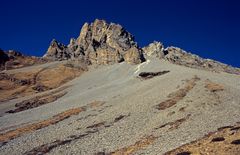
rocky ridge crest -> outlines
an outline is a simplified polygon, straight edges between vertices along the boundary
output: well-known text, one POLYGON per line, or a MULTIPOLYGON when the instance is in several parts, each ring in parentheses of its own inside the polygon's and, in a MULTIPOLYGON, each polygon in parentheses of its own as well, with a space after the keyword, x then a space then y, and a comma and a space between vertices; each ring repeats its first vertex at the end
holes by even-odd
POLYGON ((70 43, 66 46, 58 42, 54 39, 51 43, 44 57, 51 60, 56 60, 58 61, 72 59, 77 59, 84 60, 85 63, 90 64, 111 64, 118 63, 124 61, 131 64, 138 64, 144 61, 146 57, 156 57, 160 59, 163 59, 172 63, 188 67, 207 70, 218 72, 225 72, 233 74, 240 74, 240 69, 213 60, 207 59, 202 58, 198 56, 187 52, 177 47, 170 47, 164 48, 164 45, 160 42, 155 41, 147 46, 142 48, 139 47, 135 41, 133 35, 124 29, 121 25, 113 23, 108 23, 104 20, 97 19, 92 23, 86 23, 82 26, 79 37, 77 39, 71 38, 70 43))
POLYGON ((194 68, 207 70, 217 72, 226 72, 232 74, 239 74, 240 76, 240 69, 231 66, 214 60, 201 58, 197 55, 187 52, 180 48, 172 46, 165 48, 164 47, 162 43, 158 42, 155 41, 155 42, 149 44, 148 46, 142 48, 145 55, 150 56, 154 56, 160 58, 158 59, 163 59, 172 63, 185 66, 188 67, 194 68))

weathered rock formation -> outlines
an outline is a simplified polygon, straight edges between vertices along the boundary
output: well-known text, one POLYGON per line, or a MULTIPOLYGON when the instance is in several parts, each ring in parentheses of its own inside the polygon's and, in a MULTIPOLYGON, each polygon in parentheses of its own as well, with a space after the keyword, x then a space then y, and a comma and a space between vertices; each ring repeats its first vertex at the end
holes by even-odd
POLYGON ((175 64, 182 65, 188 67, 200 69, 203 69, 218 72, 225 72, 233 74, 240 74, 240 70, 239 68, 235 68, 231 66, 224 64, 220 62, 209 59, 205 59, 198 56, 194 54, 189 53, 177 47, 167 47, 165 50, 162 43, 156 41, 143 48, 143 51, 146 56, 152 56, 157 57, 161 59, 163 59, 175 64))
POLYGON ((71 56, 71 54, 66 46, 61 43, 59 43, 54 39, 52 40, 47 52, 43 57, 47 57, 49 59, 54 60, 58 60, 58 61, 62 60, 66 60, 70 58, 71 56))
POLYGON ((148 56, 154 56, 159 58, 163 58, 165 54, 164 51, 164 47, 162 43, 155 41, 154 42, 149 44, 148 46, 144 47, 143 48, 144 53, 148 56))
POLYGON ((131 64, 136 64, 140 63, 144 60, 141 48, 138 47, 136 42, 134 41, 134 37, 128 32, 120 25, 113 23, 108 24, 106 21, 96 19, 92 24, 85 23, 82 28, 79 36, 76 40, 71 38, 69 45, 65 46, 59 43, 55 40, 52 42, 47 52, 44 57, 55 60, 61 60, 73 58, 84 59, 89 62, 93 64, 111 64, 120 62, 125 61, 131 64))
POLYGON ((79 37, 77 39, 71 38, 69 45, 66 46, 58 42, 54 39, 51 43, 44 57, 51 60, 59 60, 57 61, 72 59, 78 59, 83 60, 88 64, 111 64, 118 63, 124 61, 131 64, 137 64, 142 62, 146 59, 143 57, 156 57, 160 59, 164 59, 172 63, 183 65, 189 67, 208 70, 219 72, 225 72, 235 74, 240 74, 240 70, 238 69, 216 61, 208 59, 204 59, 194 54, 188 53, 181 49, 176 47, 170 47, 164 48, 163 44, 155 41, 147 46, 142 48, 140 48, 134 40, 134 37, 119 24, 112 23, 108 24, 106 21, 97 19, 92 23, 85 23, 82 27, 79 37))
POLYGON ((179 48, 175 47, 169 47, 165 49, 166 53, 165 51, 166 54, 164 58, 165 59, 173 63, 186 66, 189 67, 195 68, 208 70, 218 72, 225 72, 233 74, 240 74, 240 70, 239 68, 235 68, 231 66, 224 64, 220 62, 209 59, 205 59, 198 56, 194 54, 189 53, 179 48))

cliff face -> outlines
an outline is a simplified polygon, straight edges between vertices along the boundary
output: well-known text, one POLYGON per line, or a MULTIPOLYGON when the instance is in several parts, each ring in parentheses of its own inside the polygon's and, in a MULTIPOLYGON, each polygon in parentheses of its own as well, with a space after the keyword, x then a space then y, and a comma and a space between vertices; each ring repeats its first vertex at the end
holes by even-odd
POLYGON ((134 64, 140 63, 144 61, 142 51, 137 45, 138 44, 134 41, 134 37, 128 32, 120 25, 112 23, 109 24, 105 21, 96 19, 92 24, 85 23, 83 26, 77 39, 71 39, 69 45, 65 46, 53 40, 47 52, 44 57, 51 59, 58 60, 62 60, 72 58, 84 59, 90 63, 95 64, 111 64, 126 61, 127 63, 134 64))

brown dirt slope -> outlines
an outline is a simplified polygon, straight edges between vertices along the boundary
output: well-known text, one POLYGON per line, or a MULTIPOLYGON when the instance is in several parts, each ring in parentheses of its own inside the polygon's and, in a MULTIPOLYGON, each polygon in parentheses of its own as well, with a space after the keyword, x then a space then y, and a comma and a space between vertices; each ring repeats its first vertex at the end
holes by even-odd
POLYGON ((70 62, 70 63, 65 64, 61 64, 51 67, 43 67, 39 69, 33 69, 26 71, 23 72, 9 73, 8 72, 0 73, 0 101, 4 101, 25 96, 30 95, 52 89, 57 88, 67 82, 79 76, 85 71, 88 69, 83 65, 75 66, 70 62))

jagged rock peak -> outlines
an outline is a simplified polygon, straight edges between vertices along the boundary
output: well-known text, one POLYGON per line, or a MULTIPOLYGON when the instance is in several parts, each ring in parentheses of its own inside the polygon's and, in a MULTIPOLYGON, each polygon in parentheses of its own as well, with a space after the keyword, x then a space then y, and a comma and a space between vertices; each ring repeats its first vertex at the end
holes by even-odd
POLYGON ((69 59, 71 56, 71 54, 67 47, 68 46, 63 45, 65 44, 60 43, 55 39, 54 38, 51 42, 49 47, 46 53, 43 57, 51 60, 55 60, 59 61, 69 59))
POLYGON ((101 20, 97 19, 92 23, 85 23, 82 28, 80 34, 80 35, 77 40, 78 44, 81 45, 86 49, 86 45, 87 47, 93 39, 94 40, 97 42, 105 43, 114 48, 122 48, 124 51, 132 47, 130 46, 136 46, 136 42, 134 41, 134 37, 121 26, 121 25, 113 23, 108 24, 105 20, 101 20))
POLYGON ((121 25, 113 23, 108 24, 105 20, 102 20, 96 19, 93 23, 89 24, 90 23, 85 23, 82 28, 80 34, 80 35, 77 39, 77 43, 81 48, 84 52, 85 50, 86 58, 89 59, 92 63, 105 64, 110 64, 119 62, 124 61, 135 64, 137 63, 141 63, 143 60, 142 52, 140 48, 138 47, 136 42, 134 41, 134 37, 121 26, 121 25), (131 59, 130 60, 129 55, 135 56, 136 57, 131 59), (131 53, 134 51, 135 54, 131 53), (132 50, 135 49, 137 50, 132 50))
POLYGON ((117 63, 123 61, 133 64, 141 63, 144 59, 142 53, 142 51, 134 40, 134 37, 119 24, 112 23, 108 24, 105 20, 96 19, 93 23, 86 23, 82 26, 79 37, 76 40, 71 38, 70 43, 67 47, 61 44, 57 43, 55 39, 51 44, 45 56, 48 58, 52 58, 56 60, 60 60, 72 58, 79 58, 84 59, 91 63, 102 64, 110 64, 117 63), (134 57, 130 58, 129 56, 134 57))

